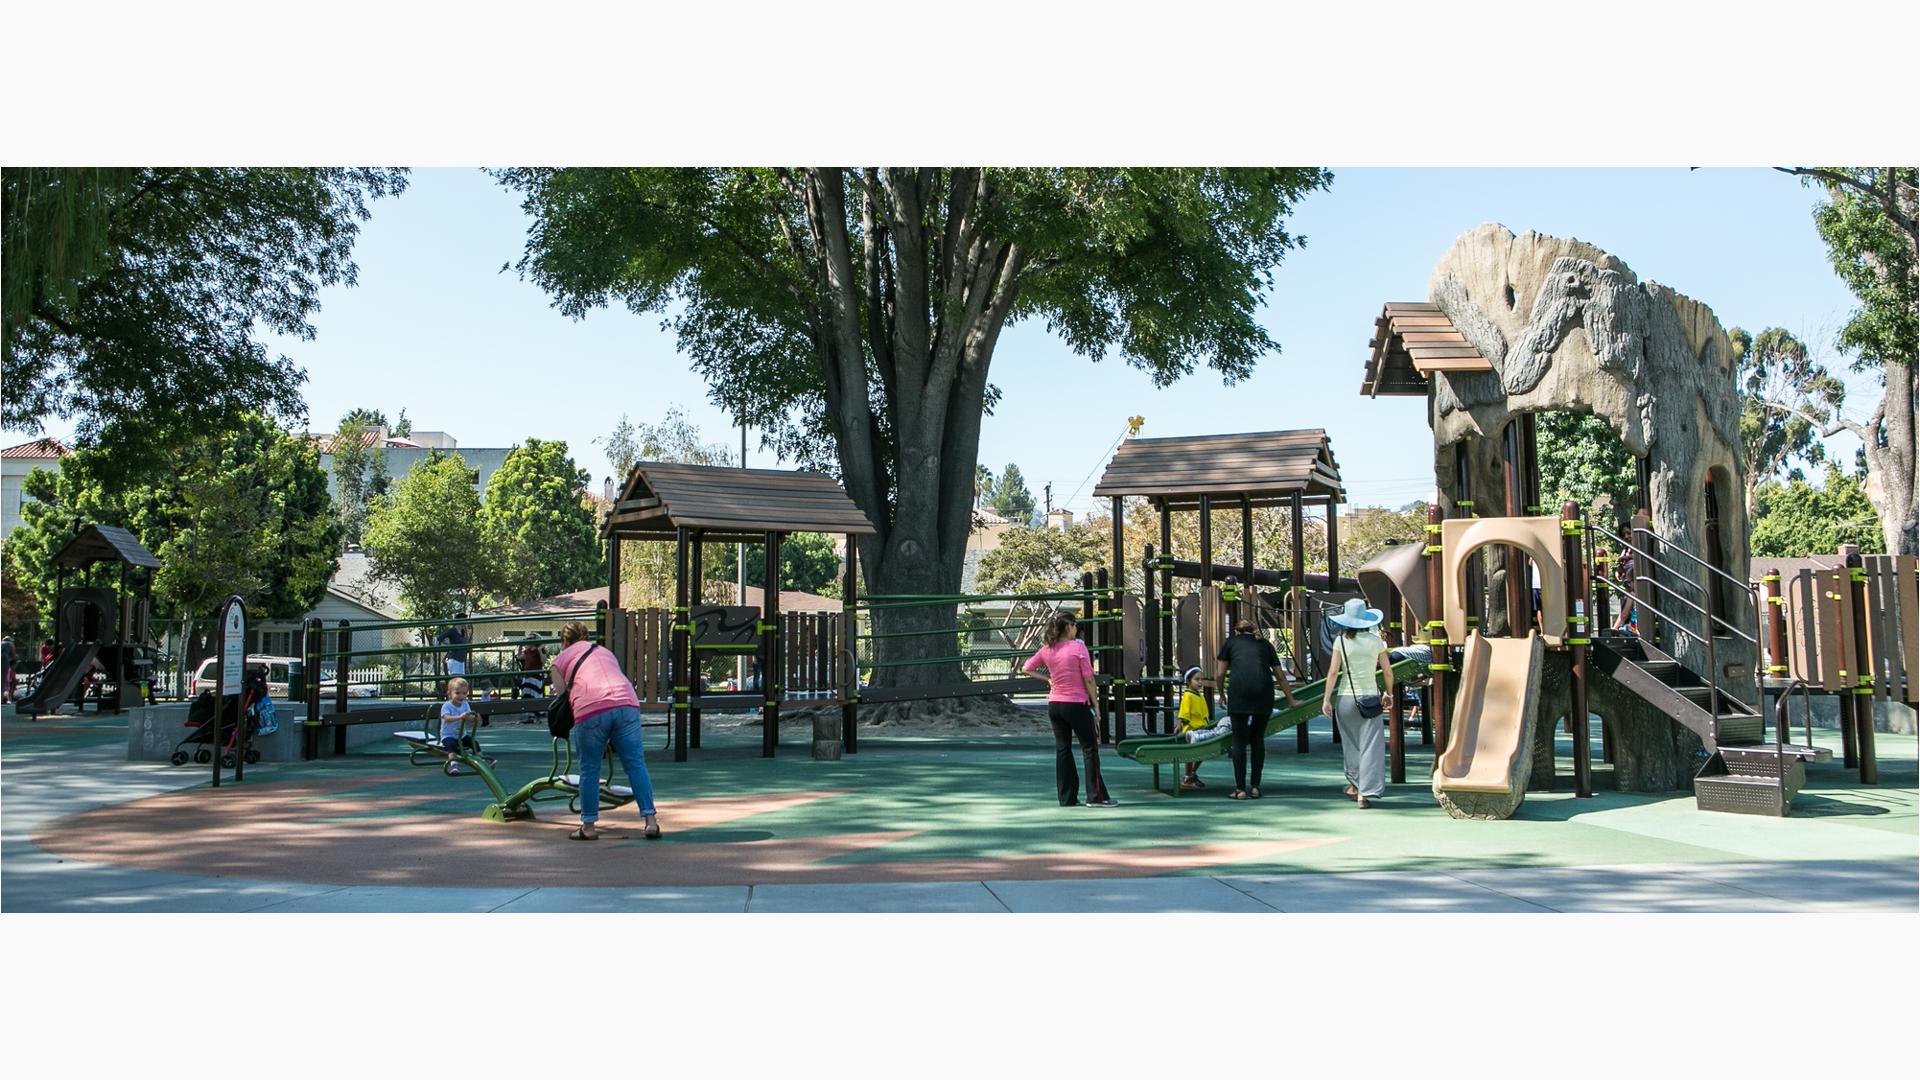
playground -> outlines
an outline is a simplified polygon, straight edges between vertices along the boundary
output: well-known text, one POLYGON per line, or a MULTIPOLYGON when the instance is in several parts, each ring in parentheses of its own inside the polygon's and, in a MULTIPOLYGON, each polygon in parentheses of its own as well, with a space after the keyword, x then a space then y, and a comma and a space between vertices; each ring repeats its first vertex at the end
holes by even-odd
POLYGON ((195 703, 155 703, 143 677, 144 582, 159 562, 125 531, 89 525, 57 558, 60 567, 119 566, 120 588, 61 587, 56 652, 39 689, 5 715, 6 910, 816 910, 1663 911, 1902 910, 1918 908, 1914 711, 1920 675, 1920 581, 1912 556, 1863 556, 1857 548, 1758 565, 1733 488, 1732 382, 1701 369, 1726 362, 1723 332, 1704 304, 1644 287, 1589 245, 1484 226, 1463 236, 1436 271, 1435 302, 1386 303, 1374 325, 1360 394, 1426 396, 1433 405, 1435 494, 1424 524, 1358 567, 1339 565, 1338 529, 1346 491, 1329 436, 1321 428, 1125 440, 1093 491, 1110 505, 1111 555, 1068 588, 1005 594, 865 594, 849 557, 833 612, 716 603, 699 588, 709 545, 759 544, 773 581, 783 538, 801 532, 839 534, 850 551, 877 530, 834 478, 815 473, 639 461, 600 520, 609 555, 605 597, 580 611, 304 627, 301 666, 277 729, 260 725, 241 689, 238 649, 195 703), (542 662, 523 660, 576 622, 633 686, 665 837, 642 837, 631 782, 609 758, 598 791, 585 791, 574 740, 547 729, 542 662), (1021 670, 1053 612, 1074 611, 1089 654, 1102 775, 1117 808, 1054 805, 1044 681, 1021 670), (1254 720, 1268 758, 1249 802, 1230 786, 1226 739, 1173 733, 1182 685, 1222 712, 1228 636, 1265 634, 1298 699, 1254 720), (1573 502, 1543 506, 1536 414, 1577 405, 1614 426, 1639 470, 1630 521, 1600 520, 1573 502), (1384 795, 1348 801, 1354 759, 1320 706, 1345 627, 1362 610, 1380 630, 1398 688, 1348 737, 1382 745, 1384 795), (1638 308, 1650 341, 1685 360, 1632 365, 1535 323, 1600 304, 1638 308), (623 606, 621 560, 640 543, 672 549, 672 606, 623 606), (437 703, 452 673, 485 690, 461 741, 442 742, 437 703), (599 800, 605 843, 567 844, 585 798, 599 800), (1531 335, 1554 344, 1503 368, 1493 345, 1531 335), (1255 514, 1279 512, 1290 528, 1268 551, 1256 544, 1255 514), (1127 549, 1126 517, 1145 511, 1160 542, 1127 549), (1213 534, 1237 523, 1241 566, 1219 561, 1213 534), (1307 514, 1323 525, 1324 561, 1305 548, 1307 514), (1198 544, 1176 551, 1175 519, 1194 519, 1198 544), (738 664, 738 686, 710 686, 711 668, 738 664), (352 699, 350 685, 378 686, 379 701, 352 699), (1191 764, 1203 784, 1173 782, 1191 764))

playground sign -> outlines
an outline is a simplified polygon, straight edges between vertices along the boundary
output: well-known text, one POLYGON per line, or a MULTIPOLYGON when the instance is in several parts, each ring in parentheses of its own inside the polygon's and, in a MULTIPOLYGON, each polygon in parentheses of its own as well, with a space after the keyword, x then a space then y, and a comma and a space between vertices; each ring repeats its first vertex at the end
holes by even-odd
POLYGON ((245 620, 243 607, 239 604, 229 604, 222 624, 222 663, 221 696, 236 696, 241 693, 244 670, 244 656, 245 620))

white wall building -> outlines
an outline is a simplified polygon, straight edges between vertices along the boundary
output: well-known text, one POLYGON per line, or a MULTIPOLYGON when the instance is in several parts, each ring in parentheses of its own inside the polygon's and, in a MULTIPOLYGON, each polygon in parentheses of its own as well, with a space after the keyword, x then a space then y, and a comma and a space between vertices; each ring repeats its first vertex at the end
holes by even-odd
POLYGON ((5 537, 23 523, 21 508, 26 499, 23 488, 27 476, 38 467, 58 474, 65 459, 72 451, 54 438, 43 438, 0 450, 0 537, 5 537))

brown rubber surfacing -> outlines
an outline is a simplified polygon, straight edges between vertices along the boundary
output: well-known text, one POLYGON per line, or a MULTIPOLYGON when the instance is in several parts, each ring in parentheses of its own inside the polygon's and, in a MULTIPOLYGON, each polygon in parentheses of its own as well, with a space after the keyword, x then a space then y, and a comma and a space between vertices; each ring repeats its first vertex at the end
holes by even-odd
POLYGON ((404 773, 389 777, 306 779, 255 787, 196 789, 143 798, 62 818, 34 834, 32 843, 62 858, 196 875, 322 884, 439 887, 639 887, 1146 877, 1262 861, 1336 840, 1297 839, 1115 848, 1011 855, 834 862, 918 835, 919 830, 701 840, 699 831, 845 794, 832 790, 658 801, 664 839, 645 842, 632 806, 602 813, 595 843, 567 839, 577 822, 561 804, 542 804, 542 820, 506 823, 485 821, 476 814, 421 812, 442 797, 409 793, 404 773))

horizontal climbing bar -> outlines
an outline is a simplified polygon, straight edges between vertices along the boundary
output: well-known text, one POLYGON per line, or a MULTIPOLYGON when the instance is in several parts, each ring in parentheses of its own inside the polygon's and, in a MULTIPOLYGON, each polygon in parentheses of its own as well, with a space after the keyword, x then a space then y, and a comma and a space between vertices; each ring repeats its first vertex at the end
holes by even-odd
POLYGON ((1071 600, 1082 601, 1104 599, 1108 590, 1089 590, 1068 592, 1025 594, 965 595, 915 597, 905 594, 864 595, 859 598, 857 606, 870 610, 883 610, 899 608, 938 606, 956 606, 969 603, 1022 601, 1060 601, 1071 600), (884 602, 871 603, 877 599, 884 602))
POLYGON ((323 623, 323 630, 331 632, 370 633, 380 631, 434 627, 486 625, 508 622, 534 622, 587 620, 595 617, 596 609, 583 610, 534 615, 507 615, 475 616, 456 619, 442 619, 386 622, 341 626, 323 623))
MULTIPOLYGON (((859 666, 864 669, 870 669, 960 663, 1019 658, 1033 655, 1033 650, 984 650, 979 652, 957 655, 889 661, 860 661, 859 666)), ((1114 645, 1090 646, 1089 652, 1118 651, 1122 646, 1114 645)))
MULTIPOLYGON (((970 634, 1010 632, 1044 626, 1046 620, 1030 620, 999 626, 942 628, 928 630, 896 631, 880 633, 863 633, 855 635, 859 641, 952 634, 970 634)), ((1076 620, 1078 624, 1119 621, 1119 615, 1080 617, 1076 620)))

